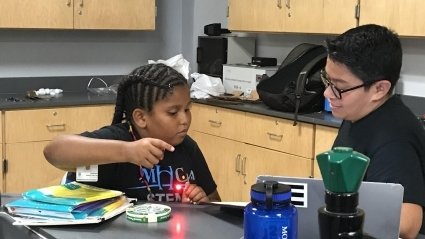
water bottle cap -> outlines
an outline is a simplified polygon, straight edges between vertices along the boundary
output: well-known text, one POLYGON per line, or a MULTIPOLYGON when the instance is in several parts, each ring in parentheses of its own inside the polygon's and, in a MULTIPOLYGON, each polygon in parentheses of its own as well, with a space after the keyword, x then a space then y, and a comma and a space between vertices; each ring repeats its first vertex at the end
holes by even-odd
POLYGON ((257 201, 262 202, 266 202, 267 204, 268 194, 270 196, 272 203, 280 203, 291 200, 291 188, 287 185, 277 183, 279 182, 273 181, 266 181, 262 183, 258 183, 251 186, 251 199, 257 201))

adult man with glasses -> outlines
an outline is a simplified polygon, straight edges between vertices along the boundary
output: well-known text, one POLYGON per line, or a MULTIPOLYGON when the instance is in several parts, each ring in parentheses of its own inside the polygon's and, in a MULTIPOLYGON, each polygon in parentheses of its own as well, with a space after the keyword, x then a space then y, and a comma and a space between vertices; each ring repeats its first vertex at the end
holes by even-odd
POLYGON ((399 78, 402 61, 402 53, 401 44, 396 34, 385 27, 370 24, 351 29, 332 40, 327 40, 328 57, 325 69, 322 73, 322 80, 327 88, 323 94, 329 100, 333 115, 343 120, 333 147, 340 146, 351 147, 355 150, 368 156, 371 160, 364 179, 366 181, 397 183, 403 184, 404 190, 404 195, 401 213, 400 230, 400 238, 415 238, 419 232, 425 234, 423 223, 423 211, 425 203, 425 131, 415 116, 401 101, 398 97, 393 95, 393 90, 399 78))

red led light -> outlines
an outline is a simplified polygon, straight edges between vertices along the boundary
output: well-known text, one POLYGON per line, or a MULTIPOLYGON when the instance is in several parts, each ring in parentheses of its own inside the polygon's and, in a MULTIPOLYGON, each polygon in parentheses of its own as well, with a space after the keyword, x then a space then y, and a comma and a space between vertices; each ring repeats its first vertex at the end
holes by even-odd
POLYGON ((180 184, 177 184, 175 187, 175 189, 179 191, 184 188, 184 185, 180 184))

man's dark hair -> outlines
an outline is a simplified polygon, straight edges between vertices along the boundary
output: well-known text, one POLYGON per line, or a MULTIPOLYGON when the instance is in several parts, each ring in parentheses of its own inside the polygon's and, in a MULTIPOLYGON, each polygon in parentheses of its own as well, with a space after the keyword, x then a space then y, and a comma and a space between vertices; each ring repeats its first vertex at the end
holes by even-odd
POLYGON ((402 50, 400 41, 396 33, 385 27, 373 24, 369 24, 353 28, 345 32, 334 39, 327 39, 326 41, 329 59, 338 63, 344 64, 354 75, 358 77, 369 87, 373 83, 379 80, 387 80, 391 82, 391 86, 389 94, 391 94, 400 76, 400 72, 402 63, 402 50))
POLYGON ((172 68, 163 64, 148 64, 135 69, 127 76, 122 79, 118 87, 114 116, 113 115, 112 125, 124 121, 130 122, 134 109, 139 108, 146 110, 148 112, 152 111, 154 103, 164 98, 171 93, 174 87, 178 85, 188 85, 186 78, 178 72, 172 68))

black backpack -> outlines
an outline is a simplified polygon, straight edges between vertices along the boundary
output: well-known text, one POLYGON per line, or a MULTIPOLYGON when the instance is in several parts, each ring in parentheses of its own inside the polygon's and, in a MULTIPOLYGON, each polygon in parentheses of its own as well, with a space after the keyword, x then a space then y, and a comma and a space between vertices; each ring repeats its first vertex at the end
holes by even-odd
POLYGON ((327 54, 325 46, 306 43, 302 43, 291 50, 280 66, 276 73, 268 78, 265 74, 257 86, 257 90, 259 97, 265 104, 271 108, 285 112, 294 112, 294 127, 297 123, 298 117, 298 113, 309 113, 321 111, 324 105, 324 94, 325 87, 321 80, 320 72, 325 67, 327 54))

